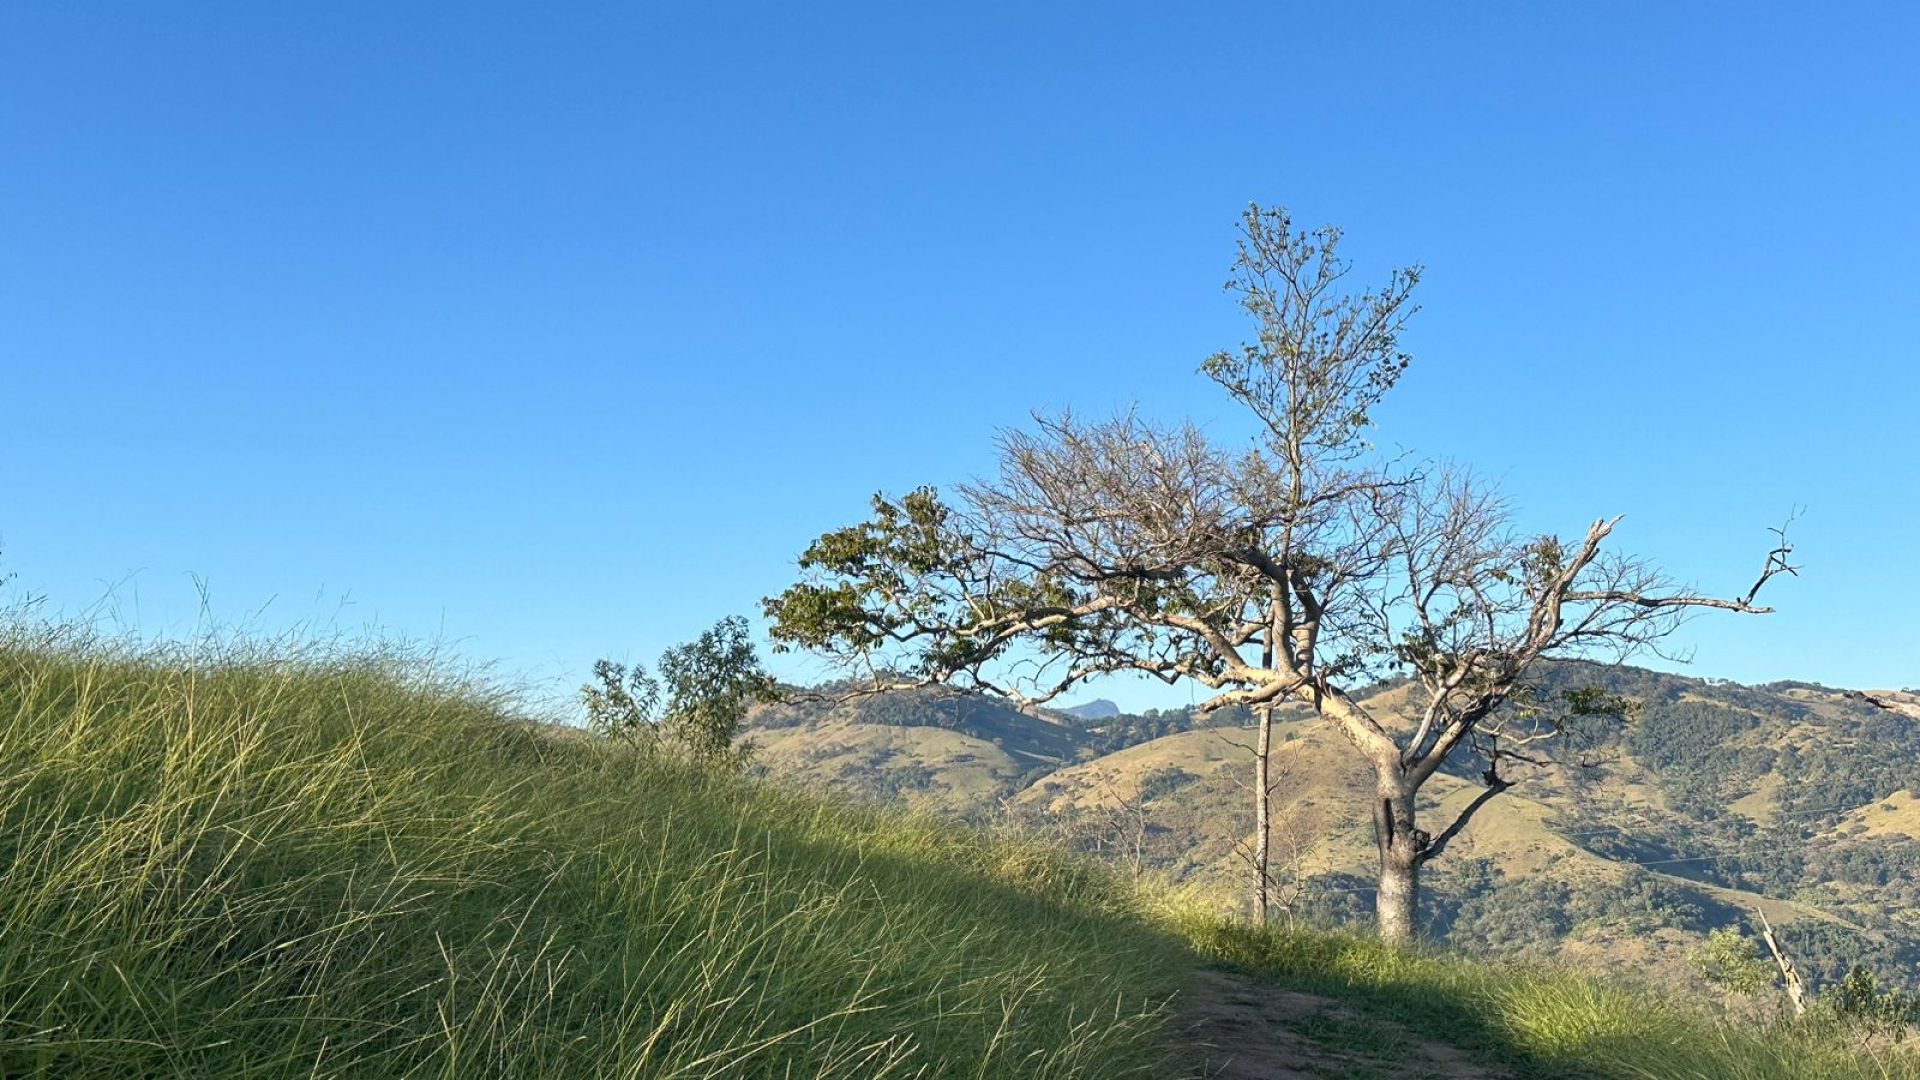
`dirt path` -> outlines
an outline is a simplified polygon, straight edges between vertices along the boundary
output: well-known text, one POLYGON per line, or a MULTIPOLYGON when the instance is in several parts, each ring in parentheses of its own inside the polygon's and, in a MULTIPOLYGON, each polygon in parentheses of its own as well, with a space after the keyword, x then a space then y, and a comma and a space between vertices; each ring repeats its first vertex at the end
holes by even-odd
POLYGON ((1226 972, 1205 971, 1194 981, 1185 1010, 1190 1044, 1196 1049, 1202 1076, 1219 1080, 1502 1080, 1510 1074, 1478 1064, 1456 1048, 1417 1036, 1392 1023, 1367 1017, 1336 1001, 1267 985, 1226 972))

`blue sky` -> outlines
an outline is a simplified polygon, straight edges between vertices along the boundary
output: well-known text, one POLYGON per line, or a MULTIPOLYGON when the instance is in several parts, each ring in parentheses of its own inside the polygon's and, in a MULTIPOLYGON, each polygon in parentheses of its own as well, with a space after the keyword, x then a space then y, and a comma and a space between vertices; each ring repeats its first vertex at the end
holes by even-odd
MULTIPOLYGON (((1238 432, 1240 420, 1194 366, 1244 335, 1241 315, 1221 293, 1238 210, 1255 199, 1342 226, 1362 280, 1402 262, 1426 265, 1411 373, 1377 416, 1381 441, 1463 460, 1502 480, 1529 528, 1576 532, 1597 515, 1626 514, 1619 540, 1707 588, 1744 589, 1788 509, 1806 568, 1766 619, 1702 618, 1682 633, 1698 674, 1881 687, 1918 684, 1920 329, 1920 85, 1915 7, 1655 4, 1048 5, 204 4, 10 3, 0 17, 0 559, 57 611, 96 611, 149 635, 191 631, 204 581, 215 618, 272 629, 300 622, 438 640, 544 687, 575 686, 597 655, 642 659, 783 587, 810 537, 861 516, 870 493, 970 478, 990 466, 992 433, 1037 409, 1125 407, 1238 432)), ((1127 683, 1108 693, 1136 707, 1187 698, 1127 683)))

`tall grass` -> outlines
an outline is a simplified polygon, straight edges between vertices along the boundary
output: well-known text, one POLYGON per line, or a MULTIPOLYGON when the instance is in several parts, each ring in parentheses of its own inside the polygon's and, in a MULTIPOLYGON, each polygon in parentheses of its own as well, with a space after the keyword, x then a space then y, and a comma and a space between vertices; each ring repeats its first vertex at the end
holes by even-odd
POLYGON ((1549 966, 1479 960, 1433 950, 1389 948, 1369 937, 1325 932, 1262 931, 1196 916, 1183 919, 1185 937, 1204 955, 1271 980, 1350 1003, 1371 1016, 1464 1049, 1526 1077, 1659 1080, 1920 1080, 1920 1060, 1909 1046, 1865 1045, 1844 1031, 1817 1024, 1741 1025, 1702 1005, 1623 981, 1611 982, 1549 966))
POLYGON ((1036 847, 668 766, 604 744, 515 721, 490 695, 394 655, 278 650, 143 650, 15 627, 0 643, 0 1076, 1104 1077, 1168 1075, 1161 1027, 1192 960, 1179 943, 1136 916, 1133 896, 1104 874, 1036 847))
POLYGON ((1255 930, 1144 897, 1093 865, 1029 842, 673 766, 607 743, 521 721, 494 695, 398 653, 231 646, 145 650, 17 624, 0 631, 0 1076, 99 1077, 1162 1077, 1192 1074, 1193 1054, 1179 1052, 1178 991, 1205 960, 1339 1000, 1363 1016, 1456 1045, 1519 1076, 1681 1080, 1920 1080, 1912 1055, 1859 1049, 1819 1029, 1746 1029, 1667 998, 1546 968, 1488 964, 1338 935, 1255 930))

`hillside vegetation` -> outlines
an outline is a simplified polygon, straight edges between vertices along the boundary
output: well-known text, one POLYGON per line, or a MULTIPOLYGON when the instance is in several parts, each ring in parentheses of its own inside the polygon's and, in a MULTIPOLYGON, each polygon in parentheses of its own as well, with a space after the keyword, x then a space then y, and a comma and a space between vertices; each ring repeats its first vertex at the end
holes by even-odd
POLYGON ((1464 1077, 1920 1077, 1899 1052, 1853 1050, 1825 1030, 1743 1027, 1657 993, 1542 968, 1485 964, 1335 935, 1254 931, 1130 885, 1102 866, 1035 841, 670 765, 616 744, 521 721, 497 695, 394 654, 235 648, 137 651, 47 631, 12 630, 0 649, 0 1075, 60 1077, 1186 1077, 1249 1061, 1266 1075, 1407 1076, 1441 1049, 1464 1077), (1259 1010, 1280 999, 1312 1008, 1275 1022, 1259 1010))
MULTIPOLYGON (((1489 803, 1430 872, 1422 919, 1428 934, 1476 954, 1556 956, 1604 968, 1627 964, 1692 991, 1702 990, 1688 957, 1712 928, 1746 925, 1756 907, 1780 927, 1803 970, 1818 984, 1835 982, 1857 963, 1910 986, 1920 982, 1920 705, 1902 692, 1857 693, 1798 683, 1751 687, 1622 667, 1562 663, 1541 668, 1541 692, 1595 684, 1639 702, 1638 717, 1583 755, 1591 766, 1526 770, 1515 788, 1489 803)), ((1253 823, 1250 793, 1252 732, 1245 715, 1192 716, 1180 711, 1083 719, 1063 713, 1028 719, 1077 729, 1079 747, 1073 759, 982 773, 947 769, 905 699, 783 729, 765 765, 775 776, 983 819, 1010 816, 1232 912, 1241 909, 1253 823), (889 749, 829 774, 838 747, 882 743, 889 749)), ((1299 923, 1337 926, 1369 923, 1375 853, 1365 805, 1374 781, 1339 734, 1297 707, 1276 714, 1275 857, 1288 916, 1299 923)), ((1422 792, 1422 814, 1442 823, 1480 792, 1481 763, 1465 757, 1422 792)), ((1385 685, 1366 696, 1367 708, 1390 718, 1404 689, 1385 685)))
POLYGON ((617 748, 517 722, 486 695, 384 656, 144 654, 17 635, 0 649, 0 1018, 0 1076, 826 1077, 1163 1075, 1159 1029, 1188 962, 1179 946, 1132 915, 1133 897, 1102 873, 1045 849, 673 769, 617 748))

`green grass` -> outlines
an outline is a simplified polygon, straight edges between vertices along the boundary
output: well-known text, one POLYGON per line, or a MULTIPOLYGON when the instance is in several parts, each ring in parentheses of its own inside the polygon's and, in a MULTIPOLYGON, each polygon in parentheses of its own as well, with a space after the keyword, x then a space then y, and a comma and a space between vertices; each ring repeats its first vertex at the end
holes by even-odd
POLYGON ((405 659, 229 651, 220 656, 144 653, 17 632, 0 650, 0 1076, 968 1077, 1165 1075, 1160 1027, 1190 960, 1178 943, 1136 916, 1133 896, 1098 870, 1038 847, 677 769, 615 748, 517 723, 483 691, 427 676, 405 659))
POLYGON ((1638 1080, 1913 1080, 1920 1077, 1920 1060, 1909 1046, 1868 1046, 1842 1032, 1816 1024, 1739 1025, 1703 1005, 1623 982, 1606 982, 1551 967, 1470 959, 1436 950, 1393 950, 1368 937, 1320 932, 1259 931, 1197 916, 1184 919, 1185 935, 1196 949, 1216 962, 1295 989, 1340 1000, 1363 1015, 1467 1051, 1479 1060, 1505 1066, 1520 1077, 1638 1080))
POLYGON ((1920 1078, 1909 1057, 1853 1050, 1823 1032, 1741 1030, 1698 1008, 1562 973, 1386 949, 1364 938, 1254 931, 1158 902, 1096 866, 1034 842, 675 767, 602 742, 522 722, 496 695, 397 655, 259 648, 142 650, 16 625, 0 632, 0 1077, 1172 1077, 1192 1072, 1193 1050, 1181 1047, 1175 994, 1208 961, 1341 1001, 1351 1012, 1301 1020, 1306 1043, 1388 1059, 1411 1054, 1414 1038, 1445 1041, 1524 1076, 1658 1078, 1920 1078))

